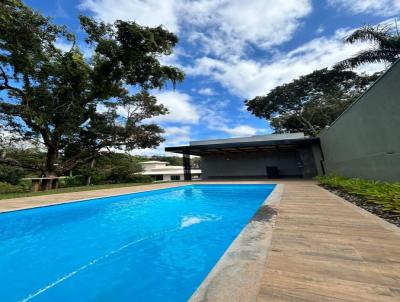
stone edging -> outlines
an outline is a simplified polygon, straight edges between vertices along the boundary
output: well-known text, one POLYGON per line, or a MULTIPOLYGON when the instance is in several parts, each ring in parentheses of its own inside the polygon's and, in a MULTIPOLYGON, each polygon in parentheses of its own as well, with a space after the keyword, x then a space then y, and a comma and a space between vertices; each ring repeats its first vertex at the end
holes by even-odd
POLYGON ((263 203, 251 220, 240 233, 191 297, 190 302, 210 301, 215 302, 222 301, 237 302, 255 301, 256 297, 258 293, 265 264, 272 239, 272 234, 284 188, 284 184, 277 184, 273 191, 263 203))

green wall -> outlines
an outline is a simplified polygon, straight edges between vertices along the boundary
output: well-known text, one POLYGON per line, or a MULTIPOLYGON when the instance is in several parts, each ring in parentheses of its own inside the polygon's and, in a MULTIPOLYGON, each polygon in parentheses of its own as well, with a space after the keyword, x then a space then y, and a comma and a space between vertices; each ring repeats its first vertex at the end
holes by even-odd
POLYGON ((345 176, 390 181, 400 181, 400 61, 398 60, 386 73, 375 82, 373 86, 354 103, 327 129, 321 135, 321 145, 324 155, 324 166, 327 174, 335 174, 345 176))

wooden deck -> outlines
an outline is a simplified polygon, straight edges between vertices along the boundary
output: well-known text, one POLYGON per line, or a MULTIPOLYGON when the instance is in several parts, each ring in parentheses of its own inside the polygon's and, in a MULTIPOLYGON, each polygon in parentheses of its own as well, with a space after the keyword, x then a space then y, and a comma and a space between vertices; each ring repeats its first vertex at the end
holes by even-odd
POLYGON ((285 187, 273 235, 271 248, 269 252, 257 301, 313 301, 317 302, 356 301, 400 301, 400 229, 383 221, 321 188, 312 183, 288 183, 285 187))
MULTIPOLYGON (((272 238, 272 242, 265 266, 257 301, 313 301, 317 302, 356 301, 400 301, 400 229, 364 211, 308 181, 287 181, 279 183, 284 184, 284 190, 272 238)), ((4 200, 0 200, 0 212, 61 203, 82 199, 94 198, 182 185, 178 183, 160 184, 51 195, 4 200)))

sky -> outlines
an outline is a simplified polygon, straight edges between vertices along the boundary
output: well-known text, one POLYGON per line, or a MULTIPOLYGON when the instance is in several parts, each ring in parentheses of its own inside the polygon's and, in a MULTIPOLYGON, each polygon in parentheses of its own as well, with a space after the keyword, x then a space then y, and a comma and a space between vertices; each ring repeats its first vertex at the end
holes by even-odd
MULTIPOLYGON (((185 145, 194 140, 268 134, 273 132, 266 120, 257 118, 245 109, 244 100, 268 93, 271 89, 317 69, 328 67, 370 46, 365 44, 345 45, 342 40, 355 29, 366 24, 388 23, 400 14, 400 0, 211 0, 27 0, 26 4, 53 18, 55 23, 66 25, 70 31, 77 35, 80 46, 86 54, 90 55, 90 49, 84 45, 78 19, 80 14, 89 15, 109 23, 119 19, 134 21, 141 25, 150 26, 162 25, 179 36, 179 42, 172 56, 159 58, 163 63, 181 68, 186 74, 186 79, 174 89, 168 88, 154 92, 157 99, 169 109, 170 114, 153 119, 165 129, 165 142, 155 150, 137 150, 132 153, 148 155, 163 155, 165 146, 185 145)), ((370 64, 361 67, 358 71, 370 73, 381 70, 383 66, 370 64)), ((59 47, 68 49, 69 45, 59 40, 59 47)))

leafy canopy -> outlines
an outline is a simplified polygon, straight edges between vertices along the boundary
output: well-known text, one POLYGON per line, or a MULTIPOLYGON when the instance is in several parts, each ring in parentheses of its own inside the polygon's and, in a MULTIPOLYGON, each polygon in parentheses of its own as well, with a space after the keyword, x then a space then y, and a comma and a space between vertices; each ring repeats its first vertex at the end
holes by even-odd
POLYGON ((352 57, 342 61, 337 64, 336 67, 341 69, 354 68, 366 63, 392 63, 400 57, 400 35, 396 23, 395 26, 391 25, 380 25, 374 26, 368 25, 358 29, 345 39, 345 42, 352 44, 358 42, 369 42, 374 46, 362 51, 352 57))
POLYGON ((372 82, 377 78, 377 75, 371 76, 361 76, 351 71, 344 71, 336 69, 322 69, 301 77, 289 83, 277 87, 273 89, 265 96, 258 96, 253 99, 244 101, 248 111, 261 118, 271 120, 271 126, 278 132, 303 132, 308 135, 315 136, 324 128, 331 124, 344 110, 353 101, 363 92, 367 89, 372 82))
POLYGON ((170 81, 174 85, 184 79, 184 73, 175 67, 160 65, 159 56, 171 54, 178 40, 176 36, 161 27, 152 28, 141 26, 133 22, 117 21, 113 24, 98 22, 88 17, 80 16, 81 27, 87 35, 86 41, 93 50, 92 58, 85 58, 75 42, 75 37, 67 31, 65 27, 54 25, 51 20, 34 11, 18 0, 4 0, 0 5, 0 101, 0 125, 10 131, 28 140, 36 140, 42 143, 47 153, 45 171, 46 175, 63 174, 80 164, 87 163, 98 155, 100 151, 115 148, 126 150, 155 147, 163 140, 161 136, 163 130, 155 124, 146 123, 146 119, 167 113, 167 109, 158 103, 156 98, 149 93, 149 89, 161 89, 170 81), (64 52, 55 46, 59 39, 70 41, 72 45, 70 51, 64 52))

